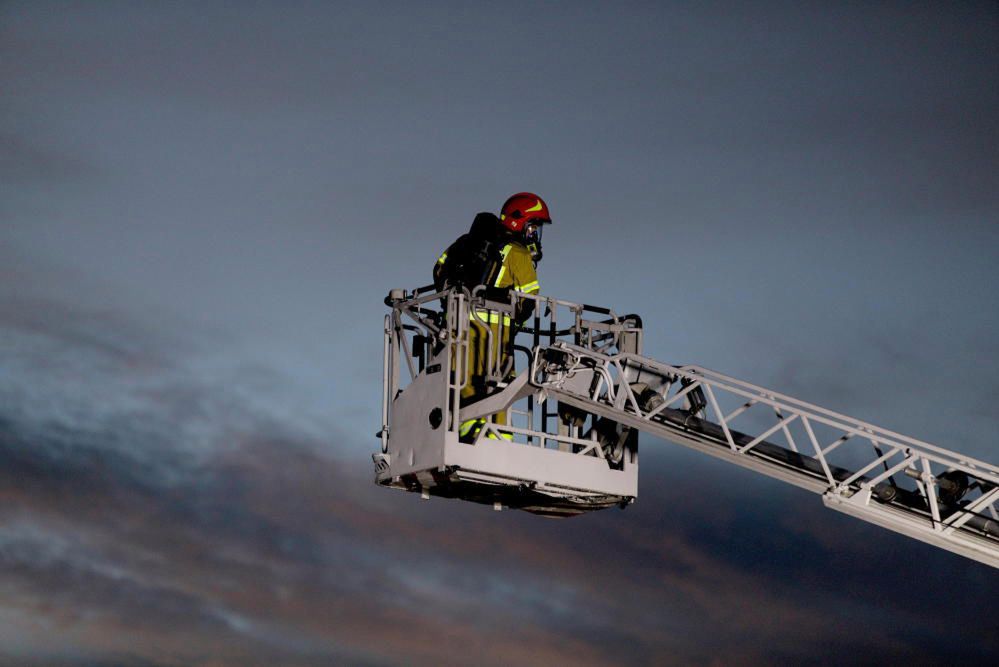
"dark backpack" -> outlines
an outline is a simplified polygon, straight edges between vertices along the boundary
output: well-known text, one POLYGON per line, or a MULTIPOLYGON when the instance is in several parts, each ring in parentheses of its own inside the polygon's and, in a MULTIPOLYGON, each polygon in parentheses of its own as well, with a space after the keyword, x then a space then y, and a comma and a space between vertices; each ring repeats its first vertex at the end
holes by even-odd
POLYGON ((471 290, 480 284, 489 286, 494 282, 503 261, 500 252, 502 245, 498 235, 499 223, 497 216, 490 213, 479 213, 473 222, 470 231, 457 239, 447 250, 447 254, 444 264, 434 274, 435 288, 439 291, 447 287, 461 287, 471 290))

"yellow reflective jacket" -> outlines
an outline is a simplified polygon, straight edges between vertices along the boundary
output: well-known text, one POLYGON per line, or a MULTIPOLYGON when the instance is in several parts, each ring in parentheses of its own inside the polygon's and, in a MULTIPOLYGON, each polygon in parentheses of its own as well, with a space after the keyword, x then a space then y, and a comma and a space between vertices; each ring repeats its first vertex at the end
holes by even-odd
POLYGON ((540 289, 535 267, 529 248, 518 242, 509 242, 501 250, 502 263, 493 286, 497 288, 511 288, 516 291, 532 294, 538 293, 540 289))

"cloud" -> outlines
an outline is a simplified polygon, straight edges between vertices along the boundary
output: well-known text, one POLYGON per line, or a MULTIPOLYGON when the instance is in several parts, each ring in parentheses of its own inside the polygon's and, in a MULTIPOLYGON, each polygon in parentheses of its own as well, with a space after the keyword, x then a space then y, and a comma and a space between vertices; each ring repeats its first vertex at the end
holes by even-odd
POLYGON ((816 498, 681 451, 646 444, 640 502, 631 508, 560 522, 384 490, 371 484, 367 448, 333 429, 321 435, 269 410, 256 391, 295 392, 290 380, 276 369, 220 377, 194 362, 209 343, 179 340, 159 332, 147 336, 127 315, 24 301, 0 320, 0 335, 17 344, 3 348, 0 363, 9 370, 0 386, 0 562, 1 616, 17 620, 18 663, 201 665, 429 664, 548 664, 567 660, 584 665, 671 662, 675 664, 805 662, 817 655, 870 655, 919 662, 944 655, 952 637, 962 638, 957 654, 974 657, 995 649, 976 612, 996 590, 980 566, 924 547, 919 560, 897 559, 891 553, 921 547, 824 510, 816 498), (935 600, 956 597, 942 622, 935 600), (65 382, 68 368, 86 382, 65 382), (55 649, 47 638, 54 630, 61 639, 55 649), (224 387, 249 376, 246 387, 224 387))
MULTIPOLYGON (((4 385, 4 414, 0 424, 0 481, 4 502, 1 513, 13 528, 4 532, 4 589, 12 592, 15 606, 59 625, 79 642, 80 651, 139 654, 157 645, 156 657, 178 650, 182 661, 198 660, 198 651, 242 665, 258 651, 301 658, 304 663, 325 662, 346 650, 358 655, 379 656, 371 647, 386 641, 391 655, 407 649, 405 635, 389 636, 375 623, 425 625, 426 636, 450 632, 478 636, 479 626, 463 629, 447 579, 457 552, 480 553, 486 548, 472 543, 467 548, 448 530, 435 543, 433 527, 408 522, 409 508, 397 512, 389 494, 372 486, 366 453, 361 453, 362 466, 335 460, 324 444, 245 406, 212 401, 220 389, 193 374, 186 385, 175 376, 184 365, 156 346, 164 359, 152 372, 135 372, 131 351, 115 345, 115 332, 133 339, 134 329, 123 334, 113 318, 95 318, 98 337, 79 334, 80 321, 38 323, 7 319, 4 335, 21 342, 4 361, 22 382, 28 375, 51 391, 46 409, 26 405, 36 396, 4 385), (410 541, 432 540, 412 550, 437 573, 416 582, 410 563, 400 569, 392 560, 410 541), (88 395, 77 387, 54 389, 68 364, 106 394, 88 395), (449 609, 448 630, 436 620, 419 621, 427 606, 449 609), (449 544, 454 551, 434 568, 432 553, 449 544), (34 362, 55 356, 63 360, 49 365, 34 362), (181 440, 190 433, 201 434, 194 444, 181 440), (211 425, 211 429, 191 428, 191 422, 211 425), (97 405, 103 397, 116 406, 97 405)), ((494 577, 496 596, 516 603, 521 593, 505 589, 503 577, 494 577)), ((491 649, 499 657, 525 651, 523 646, 491 649)), ((477 608, 465 590, 457 596, 472 613, 477 608)), ((420 649, 430 662, 437 654, 429 642, 420 649)))

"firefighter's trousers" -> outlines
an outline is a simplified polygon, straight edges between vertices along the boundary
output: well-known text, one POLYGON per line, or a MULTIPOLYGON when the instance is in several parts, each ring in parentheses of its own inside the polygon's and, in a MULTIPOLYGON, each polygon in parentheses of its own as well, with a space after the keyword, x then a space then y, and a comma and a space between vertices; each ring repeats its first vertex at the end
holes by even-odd
MULTIPOLYGON (((488 392, 486 381, 490 373, 494 376, 501 372, 508 361, 510 353, 511 319, 503 313, 485 310, 473 310, 469 315, 467 362, 467 382, 460 392, 463 405, 484 397, 488 392)), ((463 438, 474 438, 485 423, 486 419, 474 419, 463 422, 459 428, 459 435, 463 438)), ((507 411, 501 411, 490 416, 489 421, 496 424, 507 424, 507 411)), ((512 435, 503 432, 502 437, 512 440, 512 435)))

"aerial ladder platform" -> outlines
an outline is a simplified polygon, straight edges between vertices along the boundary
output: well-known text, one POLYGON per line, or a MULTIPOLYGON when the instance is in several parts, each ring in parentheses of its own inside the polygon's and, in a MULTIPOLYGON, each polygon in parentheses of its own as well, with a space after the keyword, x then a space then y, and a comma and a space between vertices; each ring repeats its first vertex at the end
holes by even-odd
POLYGON ((455 498, 563 518, 634 502, 638 493, 638 432, 643 433, 708 454, 820 495, 825 506, 999 569, 999 467, 696 365, 665 363, 642 355, 643 329, 641 317, 539 295, 510 292, 508 301, 493 301, 484 290, 451 289, 439 293, 429 286, 410 291, 394 289, 385 300, 392 312, 385 316, 381 450, 373 455, 376 483, 430 497, 455 498), (477 392, 462 391, 476 381, 477 392))

